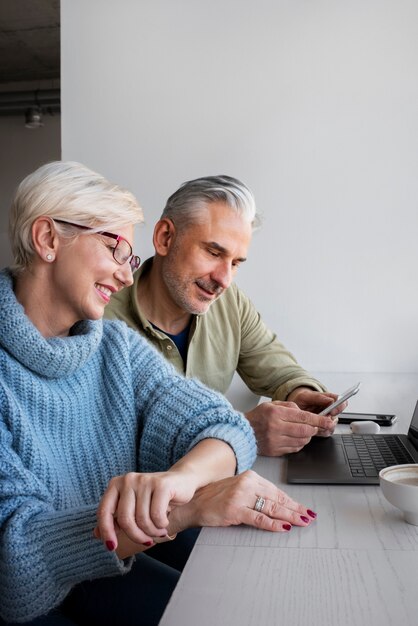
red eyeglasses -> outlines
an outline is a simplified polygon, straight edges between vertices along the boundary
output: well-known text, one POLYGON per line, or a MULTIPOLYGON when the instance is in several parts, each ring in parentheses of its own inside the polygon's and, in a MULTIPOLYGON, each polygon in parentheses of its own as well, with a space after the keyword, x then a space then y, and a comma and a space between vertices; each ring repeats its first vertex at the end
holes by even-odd
MULTIPOLYGON (((102 235, 116 240, 116 244, 112 251, 114 260, 120 265, 124 265, 128 260, 133 273, 140 266, 141 260, 139 256, 133 254, 132 248, 129 242, 123 237, 119 235, 105 231, 95 231, 94 234, 102 235)), ((54 218, 54 221, 60 223, 72 226, 85 230, 95 230, 89 227, 64 220, 54 218)))

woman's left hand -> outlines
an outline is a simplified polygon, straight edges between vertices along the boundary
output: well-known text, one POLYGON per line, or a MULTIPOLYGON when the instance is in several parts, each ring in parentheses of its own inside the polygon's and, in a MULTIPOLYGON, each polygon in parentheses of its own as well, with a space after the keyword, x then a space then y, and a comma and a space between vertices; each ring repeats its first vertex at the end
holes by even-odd
POLYGON ((168 517, 171 507, 180 505, 189 502, 193 496, 197 487, 196 480, 193 475, 180 471, 171 470, 167 472, 153 473, 136 473, 132 472, 112 479, 100 502, 97 513, 98 524, 94 534, 103 541, 110 550, 114 550, 118 546, 117 531, 121 528, 133 542, 146 545, 155 537, 163 537, 167 535, 168 517))
POLYGON ((173 509, 170 515, 170 532, 178 532, 186 528, 198 526, 223 527, 243 524, 272 532, 289 532, 293 526, 306 527, 312 523, 316 517, 316 513, 293 499, 275 485, 252 470, 248 470, 240 474, 207 485, 196 492, 192 500, 183 506, 173 509))

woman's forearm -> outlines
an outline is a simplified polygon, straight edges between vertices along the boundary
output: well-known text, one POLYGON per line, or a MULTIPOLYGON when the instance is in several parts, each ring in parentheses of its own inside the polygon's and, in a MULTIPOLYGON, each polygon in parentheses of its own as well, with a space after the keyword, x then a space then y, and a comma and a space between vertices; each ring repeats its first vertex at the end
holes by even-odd
POLYGON ((196 477, 197 483, 196 490, 212 482, 234 475, 236 470, 236 459, 234 451, 228 444, 221 440, 211 438, 201 441, 181 459, 168 470, 185 472, 196 477))

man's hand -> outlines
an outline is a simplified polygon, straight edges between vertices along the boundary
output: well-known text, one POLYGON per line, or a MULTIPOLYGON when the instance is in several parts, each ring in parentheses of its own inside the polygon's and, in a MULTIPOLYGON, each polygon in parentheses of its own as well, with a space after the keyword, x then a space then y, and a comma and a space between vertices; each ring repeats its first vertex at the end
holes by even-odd
MULTIPOLYGON (((304 387, 298 387, 287 397, 287 401, 291 401, 296 403, 300 409, 314 413, 319 413, 337 399, 339 395, 332 393, 326 393, 315 391, 310 388, 304 387)), ((338 422, 337 416, 344 411, 348 404, 346 401, 332 410, 328 415, 333 418, 332 429, 319 429, 317 435, 325 437, 330 436, 333 432, 335 427, 338 422)))
MULTIPOLYGON (((261 404, 245 415, 254 429, 258 445, 259 454, 267 456, 278 456, 299 451, 316 435, 327 436, 331 435, 334 430, 336 422, 329 416, 320 416, 315 413, 320 411, 327 406, 336 398, 335 394, 325 394, 301 387, 293 392, 295 400, 283 402, 279 401, 267 402, 261 404)), ((338 414, 343 409, 338 408, 338 414)))
MULTIPOLYGON (((319 413, 338 398, 337 394, 326 392, 319 392, 307 387, 298 387, 290 393, 286 400, 289 402, 295 402, 302 410, 309 411, 313 413, 319 413)), ((331 411, 329 415, 334 417, 340 414, 347 406, 347 402, 345 402, 340 405, 331 411)))

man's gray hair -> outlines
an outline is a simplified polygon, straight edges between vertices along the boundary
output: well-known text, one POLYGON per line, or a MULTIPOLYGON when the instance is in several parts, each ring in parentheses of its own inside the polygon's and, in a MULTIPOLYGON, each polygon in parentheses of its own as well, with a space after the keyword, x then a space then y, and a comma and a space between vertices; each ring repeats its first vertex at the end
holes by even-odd
POLYGON ((190 224, 198 222, 205 214, 211 203, 222 202, 226 204, 255 228, 259 225, 260 219, 256 208, 254 196, 250 189, 238 179, 225 175, 209 176, 196 179, 183 183, 178 190, 169 197, 161 217, 171 219, 179 230, 190 224))

